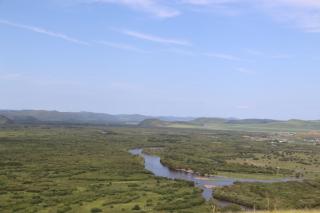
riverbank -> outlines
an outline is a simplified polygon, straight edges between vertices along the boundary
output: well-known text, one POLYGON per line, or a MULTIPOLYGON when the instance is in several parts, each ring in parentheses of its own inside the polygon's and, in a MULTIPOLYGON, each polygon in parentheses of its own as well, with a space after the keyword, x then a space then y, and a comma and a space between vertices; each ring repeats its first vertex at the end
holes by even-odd
POLYGON ((0 130, 0 212, 15 212, 19 213, 30 212, 63 212, 78 213, 101 212, 123 213, 142 212, 148 213, 163 212, 181 212, 186 210, 193 212, 210 213, 210 207, 201 197, 202 191, 186 181, 173 181, 168 179, 155 177, 145 170, 142 164, 142 159, 132 156, 125 151, 132 146, 138 147, 140 143, 145 137, 140 130, 119 128, 77 126, 68 127, 51 125, 39 126, 30 126, 24 125, 0 130), (112 134, 101 134, 101 132, 112 132, 112 134))
MULTIPOLYGON (((302 178, 298 178, 276 174, 272 175, 255 173, 245 173, 223 172, 218 172, 215 174, 202 174, 199 172, 190 168, 178 168, 174 166, 163 160, 159 157, 160 159, 160 163, 164 166, 173 171, 177 171, 185 173, 192 175, 194 175, 197 180, 207 181, 221 179, 229 179, 234 181, 235 182, 255 182, 268 183, 279 182, 298 181, 302 181, 303 179, 302 178)), ((158 156, 154 152, 150 152, 146 151, 146 153, 144 149, 141 149, 140 154, 144 153, 151 156, 158 156)), ((219 185, 212 185, 208 184, 207 183, 206 188, 215 188, 221 186, 219 185)), ((154 149, 154 150, 159 148, 155 147, 156 148, 149 148, 146 150, 154 149)))
MULTIPOLYGON (((230 178, 239 180, 243 179, 244 180, 251 180, 264 181, 268 182, 285 180, 285 181, 290 180, 295 180, 300 181, 304 179, 298 178, 296 178, 292 176, 286 176, 279 174, 267 175, 269 174, 249 173, 243 173, 227 172, 223 172, 219 171, 215 174, 201 174, 200 172, 193 170, 189 168, 178 168, 172 165, 161 159, 160 158, 160 162, 171 170, 179 171, 190 174, 197 175, 199 180, 209 180, 213 178, 230 178)), ((147 152, 147 154, 152 155, 152 154, 147 152)))
POLYGON ((162 163, 171 168, 178 169, 191 170, 195 173, 201 174, 201 176, 212 175, 225 176, 235 178, 272 179, 276 179, 286 177, 310 179, 320 177, 318 170, 318 162, 320 162, 319 151, 320 147, 312 145, 311 143, 305 143, 301 138, 297 141, 289 143, 274 142, 285 140, 282 135, 271 135, 264 133, 230 132, 197 132, 195 129, 192 134, 181 134, 171 135, 161 134, 156 140, 152 140, 154 146, 162 145, 162 149, 154 150, 145 149, 146 153, 162 157, 161 158, 162 163))
POLYGON ((270 179, 266 180, 256 179, 248 179, 232 178, 221 176, 201 176, 193 171, 189 169, 176 169, 167 166, 162 162, 160 157, 149 154, 144 153, 142 148, 138 149, 134 149, 129 151, 132 155, 138 155, 144 158, 145 169, 151 172, 156 176, 163 177, 171 179, 176 179, 189 181, 194 183, 195 186, 203 190, 202 197, 207 201, 211 200, 212 198, 216 200, 219 207, 226 207, 226 205, 219 205, 219 203, 229 204, 230 205, 235 204, 239 205, 242 209, 249 208, 249 209, 255 207, 249 203, 245 202, 241 202, 236 199, 230 199, 230 197, 221 196, 221 193, 216 196, 213 196, 213 191, 219 190, 220 188, 231 187, 236 183, 241 182, 245 182, 252 183, 256 182, 265 183, 282 182, 286 182, 290 180, 285 178, 281 179, 270 179))
POLYGON ((217 176, 223 176, 232 178, 249 179, 266 180, 275 180, 279 179, 288 178, 297 179, 294 177, 287 176, 281 175, 275 175, 277 174, 269 175, 265 174, 249 173, 242 173, 224 172, 218 172, 217 176))

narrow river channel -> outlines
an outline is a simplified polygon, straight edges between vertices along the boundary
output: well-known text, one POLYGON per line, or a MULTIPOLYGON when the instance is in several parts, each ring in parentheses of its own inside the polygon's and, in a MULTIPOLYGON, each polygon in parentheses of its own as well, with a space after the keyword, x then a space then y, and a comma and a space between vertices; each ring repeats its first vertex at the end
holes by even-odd
MULTIPOLYGON (((221 176, 202 177, 193 173, 170 169, 161 163, 160 158, 161 157, 150 155, 143 153, 143 149, 133 149, 129 151, 132 155, 138 155, 144 158, 144 163, 145 169, 151 172, 156 176, 163 177, 171 179, 176 179, 190 181, 194 182, 196 187, 203 189, 202 196, 207 201, 211 199, 213 195, 213 191, 215 187, 218 187, 231 185, 235 182, 261 182, 265 183, 280 182, 285 182, 291 180, 287 178, 281 179, 265 180, 251 179, 243 179, 223 177, 221 176)), ((221 201, 220 205, 226 205, 229 203, 221 201)))

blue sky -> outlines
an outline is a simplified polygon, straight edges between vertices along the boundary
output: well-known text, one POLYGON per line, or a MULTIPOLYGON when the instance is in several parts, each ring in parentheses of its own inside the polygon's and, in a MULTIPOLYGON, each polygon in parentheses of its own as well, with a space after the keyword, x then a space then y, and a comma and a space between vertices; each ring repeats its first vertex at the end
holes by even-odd
POLYGON ((222 117, 291 119, 292 118, 311 119, 320 119, 320 0, 141 0, 0 0, 0 109, 52 109, 64 111, 88 111, 112 113, 137 113, 151 115, 203 116, 222 117))

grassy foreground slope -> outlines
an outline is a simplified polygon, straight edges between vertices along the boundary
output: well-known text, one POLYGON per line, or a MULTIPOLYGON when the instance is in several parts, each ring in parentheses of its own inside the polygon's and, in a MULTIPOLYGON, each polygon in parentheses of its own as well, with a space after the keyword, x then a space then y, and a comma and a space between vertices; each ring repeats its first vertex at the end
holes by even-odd
POLYGON ((126 129, 114 129, 83 127, 63 127, 42 126, 38 127, 9 127, 0 129, 0 213, 19 212, 46 212, 50 213, 75 212, 108 212, 113 213, 124 212, 183 212, 209 212, 209 208, 201 196, 201 191, 184 181, 173 181, 154 177, 144 169, 142 159, 132 156, 126 151, 130 148, 138 146, 143 142, 145 137, 143 132, 126 129))

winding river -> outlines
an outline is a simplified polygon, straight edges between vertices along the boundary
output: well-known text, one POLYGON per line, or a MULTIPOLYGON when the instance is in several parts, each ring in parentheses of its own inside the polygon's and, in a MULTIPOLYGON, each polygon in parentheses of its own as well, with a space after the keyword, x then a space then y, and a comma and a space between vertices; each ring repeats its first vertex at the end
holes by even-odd
MULTIPOLYGON (((175 170, 170 169, 161 163, 160 158, 161 157, 150 155, 143 153, 143 149, 133 149, 129 151, 132 155, 138 155, 144 158, 144 163, 145 169, 151 172, 156 176, 163 177, 171 179, 176 179, 190 181, 194 182, 196 187, 203 189, 202 195, 204 199, 208 201, 212 198, 213 194, 213 189, 216 187, 226 186, 234 184, 234 182, 261 182, 265 183, 280 182, 284 182, 292 180, 288 178, 268 180, 249 179, 231 178, 219 176, 203 177, 193 173, 183 171, 175 170)), ((220 205, 227 205, 230 203, 226 202, 220 201, 220 205)))

